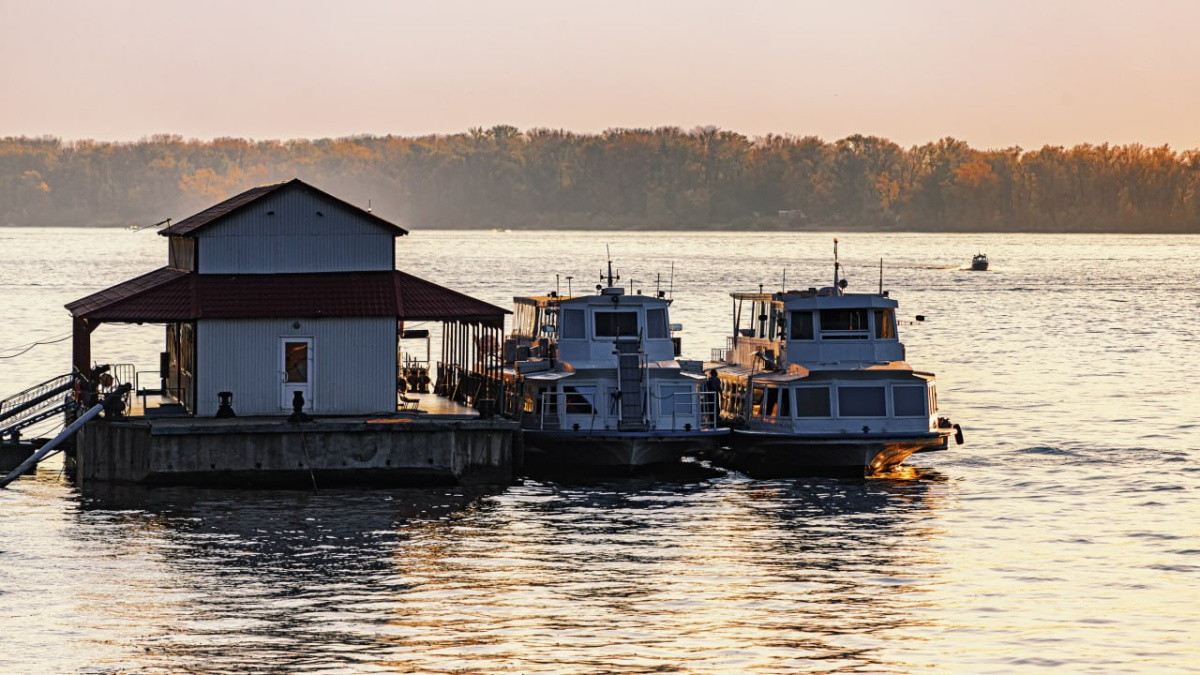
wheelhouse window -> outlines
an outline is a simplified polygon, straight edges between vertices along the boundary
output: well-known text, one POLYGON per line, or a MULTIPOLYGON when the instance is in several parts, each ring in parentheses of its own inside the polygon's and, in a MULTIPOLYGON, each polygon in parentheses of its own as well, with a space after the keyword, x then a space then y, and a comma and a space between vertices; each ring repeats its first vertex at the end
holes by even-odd
POLYGON ((791 312, 791 317, 789 327, 789 339, 796 340, 814 340, 814 335, 813 317, 812 312, 804 311, 791 312))
POLYGON ((751 416, 756 417, 761 417, 763 412, 763 403, 765 391, 765 387, 761 385, 755 385, 752 391, 751 412, 751 416))
POLYGON ((893 396, 893 409, 896 417, 922 417, 926 416, 925 406, 927 395, 926 386, 909 386, 894 386, 892 390, 893 396))
POLYGON ((647 309, 646 313, 647 321, 647 327, 646 331, 648 339, 663 339, 668 337, 668 330, 666 309, 647 309))
POLYGON ((878 309, 874 311, 875 337, 878 340, 891 339, 897 339, 894 310, 890 309, 878 309))
POLYGON ((839 386, 838 391, 838 407, 839 417, 886 417, 886 405, 885 388, 881 386, 839 386))
POLYGON ((638 332, 638 317, 636 311, 597 311, 594 316, 596 337, 636 336, 638 332))
POLYGON ((565 309, 562 313, 562 320, 563 324, 560 336, 561 339, 586 339, 586 334, 584 324, 584 311, 577 309, 565 309))
POLYGON ((869 338, 868 327, 868 310, 860 308, 861 309, 837 309, 820 311, 820 331, 822 339, 865 339, 869 338))
POLYGON ((820 386, 822 387, 799 387, 795 389, 796 407, 796 416, 802 418, 827 418, 831 416, 830 387, 820 386))

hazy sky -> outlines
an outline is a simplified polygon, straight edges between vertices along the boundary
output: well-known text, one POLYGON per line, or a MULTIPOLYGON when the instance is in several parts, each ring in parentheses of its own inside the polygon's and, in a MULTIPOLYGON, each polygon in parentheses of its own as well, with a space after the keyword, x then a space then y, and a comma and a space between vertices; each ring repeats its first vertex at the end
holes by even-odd
POLYGON ((501 2, 312 0, 264 1, 0 0, 0 135, 53 135, 69 139, 134 140, 159 132, 206 139, 225 135, 261 139, 336 137, 362 133, 412 135, 455 132, 498 124, 595 132, 608 128, 713 125, 754 136, 787 132, 833 140, 857 133, 884 136, 906 146, 953 135, 978 148, 1135 142, 1186 149, 1200 148, 1200 2, 1007 0, 774 2, 505 0, 501 2))

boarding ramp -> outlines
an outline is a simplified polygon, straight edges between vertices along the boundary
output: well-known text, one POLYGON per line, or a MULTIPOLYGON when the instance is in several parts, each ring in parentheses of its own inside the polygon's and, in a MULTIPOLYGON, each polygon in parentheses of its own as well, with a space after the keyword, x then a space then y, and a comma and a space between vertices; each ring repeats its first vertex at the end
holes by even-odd
POLYGON ((76 406, 76 401, 68 394, 74 390, 75 378, 73 374, 68 374, 57 376, 0 401, 0 441, 10 437, 14 443, 19 439, 21 430, 68 411, 76 406))

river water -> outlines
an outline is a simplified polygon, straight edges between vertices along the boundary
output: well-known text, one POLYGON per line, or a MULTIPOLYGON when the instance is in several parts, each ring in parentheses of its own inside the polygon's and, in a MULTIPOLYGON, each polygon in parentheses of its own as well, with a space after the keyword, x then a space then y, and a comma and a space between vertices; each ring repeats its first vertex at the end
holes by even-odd
MULTIPOLYGON (((967 445, 916 457, 887 478, 754 480, 741 475, 692 472, 589 483, 526 480, 492 488, 288 491, 114 488, 80 493, 52 462, 0 492, 0 673, 1092 673, 1198 673, 1200 663, 1200 236, 843 234, 840 246, 852 290, 878 289, 881 257, 884 285, 901 304, 900 318, 928 317, 900 328, 912 364, 938 373, 941 412, 964 426, 967 445), (990 254, 994 270, 978 274, 961 269, 978 250, 990 254)), ((399 241, 399 268, 506 307, 515 294, 584 288, 597 284, 608 244, 624 284, 673 291, 673 321, 684 324, 684 355, 705 359, 730 325, 728 291, 828 285, 832 278, 831 234, 539 233, 416 232, 399 241)), ((149 231, 0 228, 0 358, 71 330, 64 303, 164 264, 166 242, 149 231)), ((0 360, 0 397, 69 369, 69 340, 0 360)), ((162 328, 105 326, 93 335, 95 359, 154 366, 162 328)))

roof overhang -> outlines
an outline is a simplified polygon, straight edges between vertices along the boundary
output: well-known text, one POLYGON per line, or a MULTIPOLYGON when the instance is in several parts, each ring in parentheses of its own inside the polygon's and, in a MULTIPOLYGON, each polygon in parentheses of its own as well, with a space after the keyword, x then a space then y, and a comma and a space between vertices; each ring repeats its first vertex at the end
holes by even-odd
POLYGON ((398 319, 470 323, 502 327, 506 310, 400 271, 241 275, 221 275, 199 274, 167 267, 162 268, 70 303, 66 307, 75 318, 98 322, 166 322, 223 319, 354 317, 394 317, 398 319))

